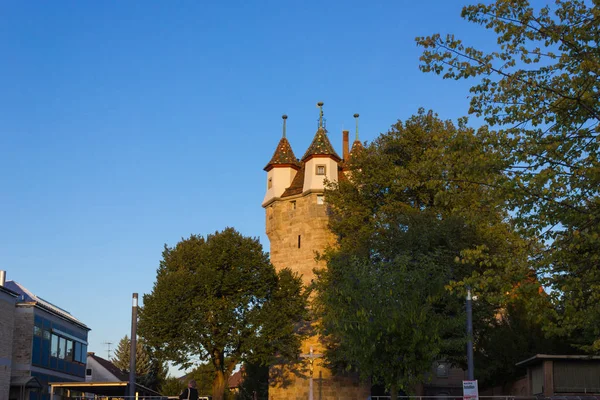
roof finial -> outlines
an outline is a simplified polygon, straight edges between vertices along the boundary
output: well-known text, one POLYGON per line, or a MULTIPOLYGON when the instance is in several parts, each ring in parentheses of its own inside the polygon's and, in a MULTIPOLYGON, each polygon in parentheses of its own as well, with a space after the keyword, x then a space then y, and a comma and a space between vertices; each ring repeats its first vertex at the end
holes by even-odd
POLYGON ((319 102, 318 101, 317 106, 320 110, 319 115, 319 123, 318 128, 320 129, 324 128, 324 118, 323 107, 324 103, 323 102, 319 102))
POLYGON ((358 117, 359 119, 359 114, 355 112, 354 117, 356 121, 356 138, 355 140, 359 141, 359 122, 358 117))
POLYGON ((286 138, 286 121, 288 117, 286 114, 284 114, 282 115, 283 123, 283 138, 286 138))

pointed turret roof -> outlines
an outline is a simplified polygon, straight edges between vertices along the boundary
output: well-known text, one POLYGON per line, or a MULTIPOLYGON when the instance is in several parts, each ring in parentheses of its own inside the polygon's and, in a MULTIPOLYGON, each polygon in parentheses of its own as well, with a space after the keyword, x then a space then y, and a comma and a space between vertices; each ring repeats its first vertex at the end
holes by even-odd
POLYGON ((282 137, 279 142, 275 151, 271 159, 264 169, 266 171, 277 165, 281 165, 290 166, 296 169, 300 169, 300 164, 294 154, 290 144, 286 137, 282 137))
POLYGON ((326 131, 323 127, 319 127, 311 144, 302 158, 302 162, 303 161, 312 156, 319 155, 330 155, 338 161, 342 160, 335 151, 328 138, 326 131))
POLYGON ((363 143, 358 140, 358 139, 354 141, 351 148, 350 155, 354 154, 352 153, 357 153, 364 149, 363 143))

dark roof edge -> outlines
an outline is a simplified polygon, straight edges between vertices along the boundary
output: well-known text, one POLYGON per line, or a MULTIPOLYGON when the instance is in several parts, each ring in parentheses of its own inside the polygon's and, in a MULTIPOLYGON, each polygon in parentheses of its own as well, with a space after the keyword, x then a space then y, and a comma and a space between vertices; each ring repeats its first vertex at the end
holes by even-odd
POLYGON ((519 366, 525 366, 533 363, 539 360, 600 360, 600 356, 584 355, 561 355, 541 354, 537 354, 529 358, 519 362, 514 365, 519 366))
POLYGON ((18 295, 20 294, 12 290, 7 288, 4 286, 0 286, 0 291, 4 292, 16 298, 16 297, 20 296, 18 295))
POLYGON ((58 317, 63 320, 78 326, 83 329, 88 331, 92 330, 84 324, 78 321, 69 318, 57 312, 51 308, 42 303, 35 301, 23 303, 17 303, 17 306, 22 305, 33 305, 34 307, 38 307, 51 314, 58 317))

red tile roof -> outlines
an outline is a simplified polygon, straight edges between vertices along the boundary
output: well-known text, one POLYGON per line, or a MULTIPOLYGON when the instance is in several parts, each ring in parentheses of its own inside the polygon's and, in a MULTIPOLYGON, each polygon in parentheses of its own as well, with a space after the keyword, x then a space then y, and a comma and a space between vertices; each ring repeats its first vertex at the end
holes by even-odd
POLYGON ((302 158, 302 161, 304 161, 308 158, 314 155, 330 155, 338 161, 342 160, 336 153, 327 136, 326 130, 322 128, 319 128, 316 133, 311 144, 302 158))
POLYGON ((237 388, 240 386, 243 380, 243 369, 240 369, 240 370, 230 376, 228 380, 228 386, 230 389, 237 388))
POLYGON ((364 147, 362 143, 358 140, 355 140, 352 145, 351 152, 350 150, 350 155, 354 152, 359 152, 364 149, 364 147))
POLYGON ((268 171, 275 165, 282 165, 291 166, 296 169, 300 168, 300 164, 294 154, 290 144, 286 137, 282 137, 269 163, 265 166, 264 170, 268 171))

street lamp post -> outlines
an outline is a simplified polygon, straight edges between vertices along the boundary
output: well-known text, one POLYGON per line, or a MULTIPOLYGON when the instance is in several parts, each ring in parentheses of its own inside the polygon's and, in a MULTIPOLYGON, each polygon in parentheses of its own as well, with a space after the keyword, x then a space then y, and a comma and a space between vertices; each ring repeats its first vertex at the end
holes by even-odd
POLYGON ((132 320, 131 325, 130 358, 129 383, 129 396, 133 399, 135 396, 135 382, 136 360, 136 351, 137 345, 136 341, 137 335, 137 319, 138 297, 138 293, 133 293, 132 302, 132 320))
POLYGON ((466 305, 467 323, 467 354, 468 376, 468 380, 474 380, 474 372, 473 349, 473 336, 472 313, 472 298, 471 291, 470 287, 467 287, 466 305))

